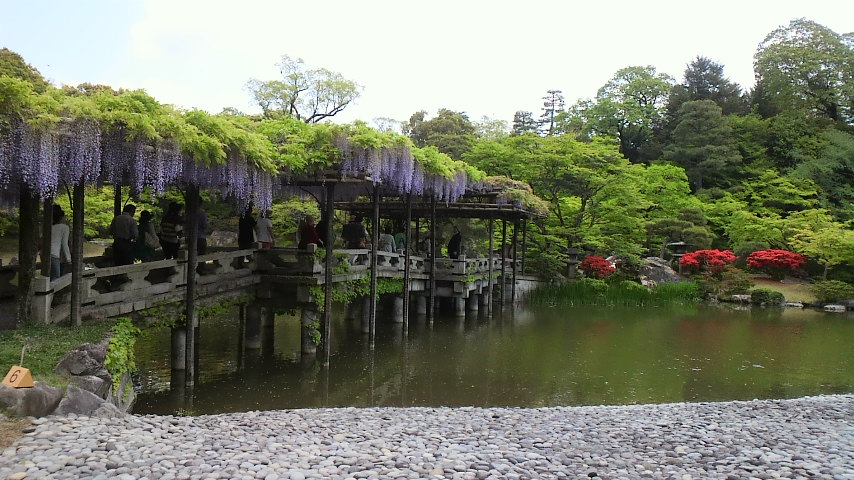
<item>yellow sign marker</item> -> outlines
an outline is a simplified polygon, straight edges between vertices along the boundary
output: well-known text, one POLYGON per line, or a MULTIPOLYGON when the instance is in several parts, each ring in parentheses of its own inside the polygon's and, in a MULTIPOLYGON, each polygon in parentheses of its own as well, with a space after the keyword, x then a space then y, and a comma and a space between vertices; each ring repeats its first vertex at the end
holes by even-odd
POLYGON ((18 366, 13 366, 2 381, 2 384, 15 388, 26 388, 33 387, 34 383, 29 369, 18 366))

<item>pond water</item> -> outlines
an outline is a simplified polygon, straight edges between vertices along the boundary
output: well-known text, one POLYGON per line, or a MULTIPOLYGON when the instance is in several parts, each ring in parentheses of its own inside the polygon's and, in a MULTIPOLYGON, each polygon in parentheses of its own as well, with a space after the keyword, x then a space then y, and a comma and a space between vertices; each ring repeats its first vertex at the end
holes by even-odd
POLYGON ((357 323, 337 318, 333 326, 333 349, 330 366, 323 369, 313 357, 300 358, 299 316, 278 314, 273 328, 269 329, 265 349, 240 352, 238 314, 202 321, 199 357, 199 380, 191 392, 170 388, 169 329, 154 330, 137 344, 140 390, 135 413, 197 414, 313 407, 364 406, 510 406, 523 407, 711 401, 763 398, 789 398, 809 395, 854 392, 854 316, 795 309, 735 309, 701 304, 693 307, 644 309, 523 307, 461 320, 439 316, 432 325, 413 317, 406 339, 400 326, 378 320, 375 349, 371 350, 357 323))

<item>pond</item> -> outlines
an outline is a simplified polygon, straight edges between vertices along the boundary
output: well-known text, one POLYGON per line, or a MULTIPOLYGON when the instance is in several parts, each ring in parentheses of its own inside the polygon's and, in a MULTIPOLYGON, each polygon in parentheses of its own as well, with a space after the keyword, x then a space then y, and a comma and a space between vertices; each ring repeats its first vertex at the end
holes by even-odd
POLYGON ((329 368, 321 368, 313 357, 300 358, 299 316, 279 314, 263 349, 240 352, 238 314, 202 321, 198 381, 190 395, 178 388, 170 390, 169 329, 152 330, 137 345, 140 391, 134 413, 198 414, 295 408, 355 406, 504 406, 526 407, 790 398, 808 395, 854 392, 854 317, 800 309, 736 309, 720 306, 700 305, 691 307, 646 309, 518 307, 500 312, 497 308, 490 319, 483 315, 461 319, 439 316, 431 326, 424 320, 412 319, 405 339, 401 326, 378 321, 375 349, 371 350, 357 323, 336 318, 333 327, 333 349, 329 368))

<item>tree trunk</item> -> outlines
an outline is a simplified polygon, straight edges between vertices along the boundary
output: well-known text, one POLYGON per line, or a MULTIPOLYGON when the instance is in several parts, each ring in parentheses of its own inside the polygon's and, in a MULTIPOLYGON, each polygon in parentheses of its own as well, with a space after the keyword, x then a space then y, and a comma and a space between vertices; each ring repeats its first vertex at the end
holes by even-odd
POLYGON ((33 295, 32 285, 36 270, 36 260, 39 248, 38 236, 39 226, 39 199, 31 194, 30 189, 22 185, 19 200, 19 261, 17 311, 16 324, 20 325, 29 319, 33 295))

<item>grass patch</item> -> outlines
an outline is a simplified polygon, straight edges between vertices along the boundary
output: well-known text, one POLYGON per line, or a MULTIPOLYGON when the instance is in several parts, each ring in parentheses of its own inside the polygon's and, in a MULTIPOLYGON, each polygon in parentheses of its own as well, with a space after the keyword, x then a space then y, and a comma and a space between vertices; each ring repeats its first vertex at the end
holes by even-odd
POLYGON ((69 381, 64 377, 53 373, 53 369, 61 358, 73 348, 85 342, 96 343, 104 339, 115 323, 112 319, 104 321, 90 322, 78 327, 71 327, 56 325, 25 325, 15 330, 5 331, 0 339, 0 370, 4 376, 13 365, 19 365, 22 345, 28 344, 24 357, 23 366, 31 370, 34 380, 45 382, 53 386, 64 387, 69 381))
POLYGON ((529 295, 528 299, 530 303, 545 305, 578 306, 611 306, 634 307, 679 305, 696 303, 700 298, 699 290, 696 284, 692 282, 668 283, 662 284, 650 290, 635 282, 625 281, 610 285, 601 280, 591 279, 584 280, 556 285, 546 285, 538 288, 529 295))
POLYGON ((817 300, 815 296, 810 290, 810 284, 796 280, 787 279, 782 282, 768 278, 768 277, 755 276, 750 278, 756 283, 756 288, 760 288, 777 291, 783 294, 787 302, 800 302, 811 303, 817 300))

